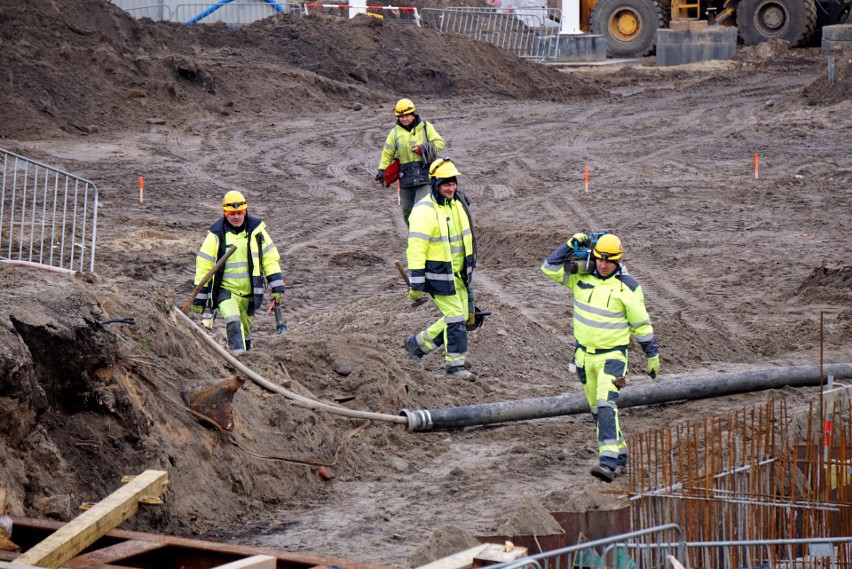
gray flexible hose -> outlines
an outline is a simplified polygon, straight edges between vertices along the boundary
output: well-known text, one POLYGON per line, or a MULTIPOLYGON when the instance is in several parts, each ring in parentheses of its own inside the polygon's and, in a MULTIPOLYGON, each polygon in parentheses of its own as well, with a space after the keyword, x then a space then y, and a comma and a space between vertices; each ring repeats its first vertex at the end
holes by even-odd
MULTIPOLYGON (((619 392, 618 409, 677 401, 719 397, 733 394, 785 387, 819 386, 822 379, 819 365, 806 365, 784 368, 737 372, 697 378, 669 381, 624 388, 619 392)), ((428 431, 436 429, 448 429, 576 414, 589 412, 589 405, 583 392, 543 398, 486 403, 457 407, 423 410, 402 410, 408 421, 408 431, 428 431)), ((852 363, 825 364, 824 374, 842 378, 852 377, 852 363)))
POLYGON ((178 308, 174 306, 172 312, 184 320, 198 337, 200 338, 219 355, 241 373, 260 386, 268 390, 285 396, 299 406, 317 410, 322 410, 334 414, 348 417, 402 424, 406 424, 408 419, 399 415, 389 415, 348 409, 320 402, 297 394, 267 380, 247 367, 223 348, 191 319, 178 308))

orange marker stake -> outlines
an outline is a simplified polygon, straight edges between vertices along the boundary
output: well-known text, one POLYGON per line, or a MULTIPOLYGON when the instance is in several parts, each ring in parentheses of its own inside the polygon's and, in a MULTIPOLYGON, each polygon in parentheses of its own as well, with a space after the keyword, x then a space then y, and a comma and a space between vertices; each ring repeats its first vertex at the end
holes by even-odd
POLYGON ((139 180, 139 204, 143 203, 144 199, 144 177, 140 175, 139 180))
POLYGON ((755 179, 758 179, 759 175, 759 156, 756 152, 754 155, 754 169, 755 179))
POLYGON ((589 185, 589 171, 588 166, 584 166, 584 176, 585 192, 588 193, 589 185))

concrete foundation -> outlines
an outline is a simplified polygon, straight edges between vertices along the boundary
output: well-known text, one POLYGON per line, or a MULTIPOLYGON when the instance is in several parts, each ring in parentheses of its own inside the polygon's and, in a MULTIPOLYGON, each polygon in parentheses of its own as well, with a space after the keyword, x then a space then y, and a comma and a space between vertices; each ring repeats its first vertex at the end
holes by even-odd
POLYGON ((606 42, 604 36, 600 35, 586 34, 560 34, 558 38, 559 46, 559 54, 555 61, 558 62, 585 62, 604 61, 606 58, 606 42))
POLYGON ((737 32, 735 27, 719 26, 711 26, 703 29, 688 29, 684 30, 658 29, 656 36, 656 62, 658 66, 671 66, 711 60, 724 60, 731 59, 736 53, 737 32))
POLYGON ((852 50, 852 24, 824 26, 822 29, 822 36, 821 47, 822 51, 848 50, 852 50))

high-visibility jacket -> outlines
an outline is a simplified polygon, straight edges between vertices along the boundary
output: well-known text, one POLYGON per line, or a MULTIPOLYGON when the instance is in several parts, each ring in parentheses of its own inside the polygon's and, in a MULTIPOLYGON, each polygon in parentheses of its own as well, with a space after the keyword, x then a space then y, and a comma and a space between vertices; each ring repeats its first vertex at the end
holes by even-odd
POLYGON ((436 199, 433 192, 416 203, 409 218, 409 228, 407 254, 407 262, 410 274, 410 287, 415 290, 422 290, 428 293, 447 296, 455 294, 454 274, 458 274, 468 288, 476 265, 476 251, 470 215, 458 192, 452 200, 447 200, 442 197, 436 199))
POLYGON ((565 264, 572 247, 562 243, 545 261, 541 268, 545 275, 571 289, 574 297, 573 310, 573 332, 577 344, 589 353, 598 353, 616 349, 627 349, 631 334, 636 337, 646 355, 651 358, 659 352, 650 318, 645 307, 643 292, 638 282, 624 270, 621 263, 615 273, 604 279, 595 272, 588 274, 572 273, 570 269, 566 275, 565 264))
POLYGON ((440 152, 445 147, 445 141, 437 132, 432 124, 421 120, 419 116, 415 114, 415 120, 406 128, 399 123, 390 131, 386 139, 379 165, 379 169, 383 170, 389 166, 395 157, 399 159, 400 165, 400 187, 413 187, 430 183, 428 171, 429 165, 421 163, 421 156, 413 151, 413 147, 429 142, 435 145, 436 152, 440 152))
POLYGON ((264 286, 262 274, 266 279, 272 292, 284 292, 285 288, 280 266, 280 254, 266 230, 265 223, 258 218, 246 214, 243 230, 235 233, 225 222, 224 217, 212 224, 197 254, 196 265, 195 284, 200 283, 202 279, 222 256, 230 245, 237 245, 236 250, 197 296, 193 304, 207 305, 209 300, 213 309, 221 287, 241 297, 250 297, 248 314, 251 315, 262 305, 264 286))

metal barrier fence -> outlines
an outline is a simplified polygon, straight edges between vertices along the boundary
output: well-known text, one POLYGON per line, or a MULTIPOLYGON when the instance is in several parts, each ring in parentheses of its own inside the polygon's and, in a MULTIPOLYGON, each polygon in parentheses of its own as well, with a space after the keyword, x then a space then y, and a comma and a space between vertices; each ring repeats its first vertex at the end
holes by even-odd
POLYGON ((0 261, 32 263, 74 271, 94 271, 98 194, 96 186, 90 181, 10 152, 0 149, 0 163, 2 167, 0 178, 0 261))
POLYGON ((541 553, 521 559, 489 566, 489 569, 517 569, 521 568, 552 569, 613 568, 622 569, 662 569, 669 566, 669 558, 686 559, 686 544, 682 540, 682 532, 676 524, 669 524, 592 541, 541 553))
POLYGON ((667 525, 550 551, 505 563, 489 566, 489 569, 517 569, 521 568, 552 569, 612 568, 623 569, 654 569, 683 567, 690 569, 690 559, 696 559, 695 568, 707 569, 848 569, 852 563, 851 537, 733 541, 701 542, 684 542, 678 525, 667 525), (677 534, 678 541, 652 541, 654 537, 665 537, 666 532, 677 534), (788 552, 782 557, 766 556, 769 552, 784 549, 788 552))
POLYGON ((541 61, 556 59, 559 54, 559 43, 558 39, 559 27, 556 20, 561 19, 561 11, 556 9, 542 8, 527 8, 510 11, 499 9, 454 7, 441 9, 425 8, 421 10, 422 26, 445 32, 457 32, 468 36, 475 40, 487 42, 511 52, 520 57, 541 61))
POLYGON ((147 18, 156 21, 173 21, 172 12, 168 5, 162 4, 150 5, 134 7, 121 8, 125 11, 129 13, 136 19, 147 18))
POLYGON ((189 24, 196 23, 212 23, 223 22, 228 25, 244 25, 280 13, 299 13, 299 5, 285 2, 269 3, 239 3, 231 2, 224 4, 220 2, 215 4, 205 3, 184 3, 176 5, 173 12, 173 20, 189 24))
POLYGON ((403 7, 393 6, 371 5, 363 7, 358 7, 346 4, 337 4, 305 3, 303 6, 304 14, 317 13, 345 17, 351 17, 354 12, 360 10, 364 10, 367 16, 374 17, 382 19, 384 23, 421 26, 418 9, 415 7, 403 7))
POLYGON ((290 13, 301 14, 301 5, 295 2, 279 1, 272 3, 248 2, 210 2, 182 3, 170 5, 163 0, 158 4, 154 4, 138 6, 122 6, 123 2, 114 0, 117 5, 136 18, 149 18, 155 21, 172 21, 186 23, 215 23, 222 22, 228 25, 244 25, 280 13, 290 13))

